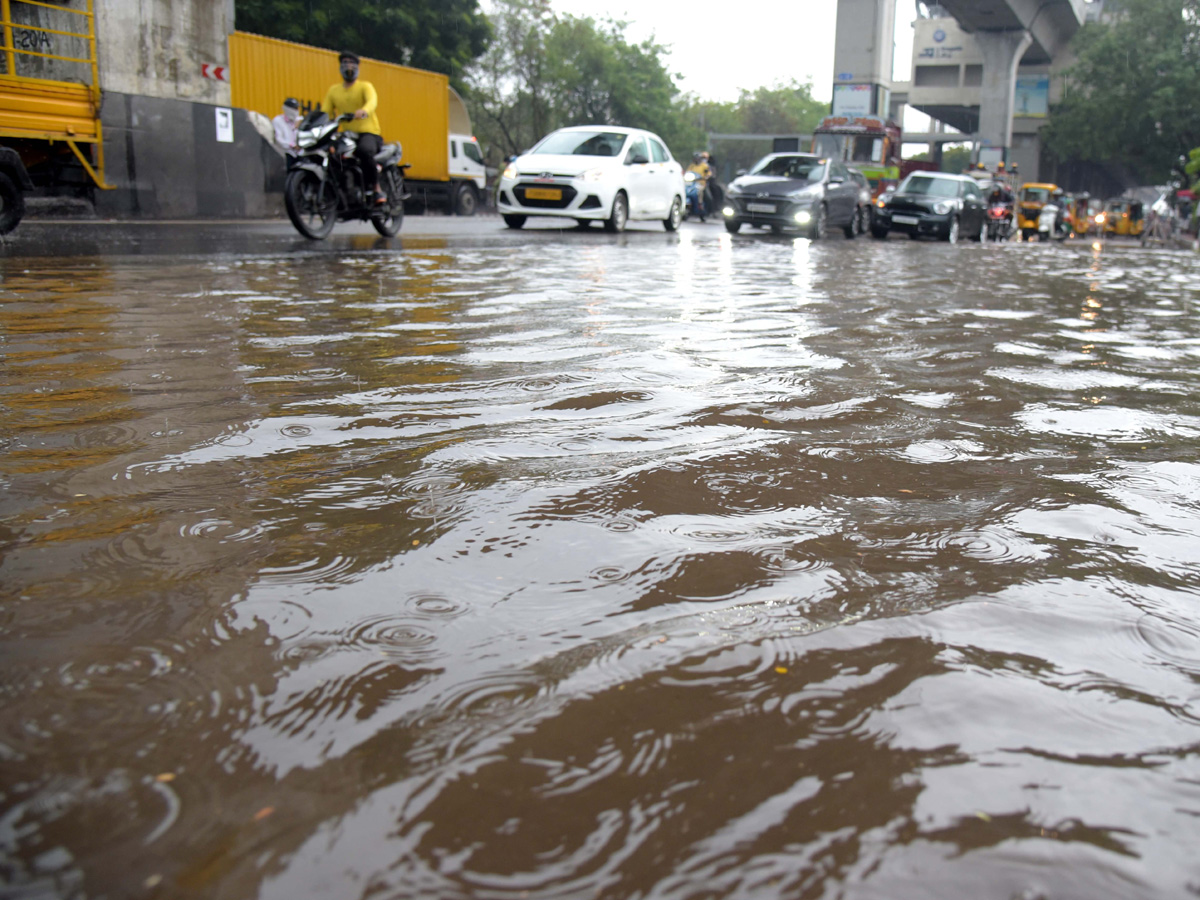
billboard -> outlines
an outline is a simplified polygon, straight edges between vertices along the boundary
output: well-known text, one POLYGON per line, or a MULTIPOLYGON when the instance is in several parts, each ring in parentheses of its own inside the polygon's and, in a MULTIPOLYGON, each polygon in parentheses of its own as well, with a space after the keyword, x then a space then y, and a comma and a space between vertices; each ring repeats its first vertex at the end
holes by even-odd
POLYGON ((1044 118, 1048 116, 1050 80, 1050 76, 1046 74, 1017 76, 1014 98, 1014 117, 1044 118))
POLYGON ((872 115, 875 111, 873 107, 873 102, 875 93, 874 85, 868 84, 835 84, 833 88, 832 115, 851 117, 872 115))

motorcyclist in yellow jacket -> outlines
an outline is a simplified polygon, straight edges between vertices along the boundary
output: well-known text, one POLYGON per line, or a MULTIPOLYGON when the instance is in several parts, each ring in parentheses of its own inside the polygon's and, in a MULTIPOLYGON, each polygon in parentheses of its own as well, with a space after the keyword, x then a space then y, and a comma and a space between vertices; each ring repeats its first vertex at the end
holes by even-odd
POLYGON ((694 182, 697 190, 698 204, 701 208, 695 211, 701 217, 706 216, 705 201, 705 195, 708 182, 714 173, 702 152, 698 151, 693 154, 693 163, 686 168, 686 173, 692 173, 696 176, 694 182))
POLYGON ((339 56, 339 66, 343 81, 329 88, 322 104, 322 110, 332 119, 343 114, 353 114, 353 120, 343 125, 343 130, 357 134, 357 147, 355 154, 363 173, 364 191, 368 200, 373 196, 375 204, 385 204, 388 198, 378 188, 378 170, 374 158, 382 148, 381 128, 376 112, 378 100, 374 86, 369 82, 358 79, 359 57, 352 52, 341 52, 339 56))

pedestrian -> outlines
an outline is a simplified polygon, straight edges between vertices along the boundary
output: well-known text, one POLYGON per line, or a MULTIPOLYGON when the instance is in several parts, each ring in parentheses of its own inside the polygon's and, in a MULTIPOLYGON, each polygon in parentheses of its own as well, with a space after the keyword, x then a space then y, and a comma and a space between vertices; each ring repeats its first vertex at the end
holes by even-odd
POLYGON ((275 145, 284 154, 290 169, 299 154, 297 138, 300 108, 298 99, 288 97, 283 103, 282 111, 272 121, 274 129, 275 145))

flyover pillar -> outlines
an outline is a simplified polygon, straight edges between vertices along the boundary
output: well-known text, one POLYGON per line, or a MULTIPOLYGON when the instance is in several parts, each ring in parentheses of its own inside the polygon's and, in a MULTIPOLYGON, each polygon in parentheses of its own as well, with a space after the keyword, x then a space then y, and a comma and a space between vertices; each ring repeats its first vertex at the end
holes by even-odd
POLYGON ((1023 55, 1034 39, 1027 30, 1006 31, 978 31, 975 36, 983 56, 979 127, 982 157, 987 153, 996 161, 1007 160, 1012 140, 1012 119, 1014 110, 1017 69, 1023 55))

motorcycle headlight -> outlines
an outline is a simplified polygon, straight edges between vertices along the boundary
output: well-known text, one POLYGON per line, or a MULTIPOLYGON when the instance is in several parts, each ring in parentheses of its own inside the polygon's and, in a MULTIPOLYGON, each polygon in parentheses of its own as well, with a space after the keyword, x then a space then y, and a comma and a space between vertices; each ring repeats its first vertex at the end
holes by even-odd
POLYGON ((684 179, 686 183, 693 183, 696 179, 696 173, 690 171, 685 173, 684 179))
POLYGON ((579 177, 580 180, 590 183, 598 182, 604 179, 605 171, 603 168, 593 168, 582 173, 579 177))
POLYGON ((501 178, 513 180, 519 175, 516 167, 514 164, 510 164, 503 170, 501 178))
POLYGON ((955 205, 951 200, 937 202, 933 208, 935 213, 939 215, 944 215, 954 211, 955 205))

